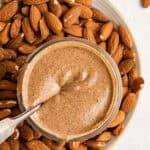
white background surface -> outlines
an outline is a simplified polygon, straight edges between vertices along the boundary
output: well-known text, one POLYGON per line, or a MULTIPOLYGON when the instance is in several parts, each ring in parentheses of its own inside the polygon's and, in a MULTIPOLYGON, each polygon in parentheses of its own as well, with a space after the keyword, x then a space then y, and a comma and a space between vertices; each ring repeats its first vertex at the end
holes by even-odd
POLYGON ((141 63, 141 68, 142 76, 144 77, 145 81, 145 85, 140 95, 140 98, 134 114, 126 130, 116 144, 113 150, 150 150, 150 8, 146 9, 142 8, 140 4, 140 0, 110 0, 115 7, 120 11, 122 15, 126 20, 126 22, 130 29, 132 33, 136 43, 139 51, 139 55, 141 63))

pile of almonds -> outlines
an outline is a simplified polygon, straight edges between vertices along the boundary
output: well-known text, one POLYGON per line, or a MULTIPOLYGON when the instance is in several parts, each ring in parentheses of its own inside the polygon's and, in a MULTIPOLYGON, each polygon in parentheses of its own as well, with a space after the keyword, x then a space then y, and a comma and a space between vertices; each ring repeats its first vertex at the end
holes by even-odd
POLYGON ((130 35, 122 25, 115 28, 113 22, 101 12, 91 7, 92 1, 90 0, 24 0, 20 1, 14 0, 2 0, 3 4, 0 10, 0 120, 6 117, 12 117, 20 113, 17 104, 16 87, 18 74, 28 55, 32 53, 38 46, 48 41, 62 37, 73 37, 84 38, 89 41, 98 45, 109 53, 118 66, 122 78, 123 88, 122 103, 119 111, 116 117, 104 132, 94 138, 82 143, 78 141, 67 144, 63 143, 58 143, 44 137, 38 132, 31 128, 26 122, 22 122, 17 128, 12 136, 6 141, 0 145, 0 150, 54 150, 58 149, 63 150, 67 149, 74 150, 100 149, 105 147, 108 141, 110 141, 112 138, 121 134, 124 128, 124 122, 128 113, 133 110, 137 100, 137 93, 141 88, 144 82, 143 78, 138 76, 138 71, 136 65, 136 53, 133 47, 132 39, 130 35))

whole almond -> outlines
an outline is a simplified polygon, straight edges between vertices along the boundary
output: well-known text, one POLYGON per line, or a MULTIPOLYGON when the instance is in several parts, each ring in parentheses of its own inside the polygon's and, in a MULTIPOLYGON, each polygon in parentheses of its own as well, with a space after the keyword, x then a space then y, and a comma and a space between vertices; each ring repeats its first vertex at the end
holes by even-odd
POLYGON ((0 21, 9 21, 16 13, 18 9, 18 1, 16 0, 11 1, 10 3, 8 3, 1 8, 0 11, 0 21))
POLYGON ((102 41, 106 41, 110 36, 112 32, 113 28, 113 23, 111 22, 107 22, 109 23, 106 23, 101 27, 100 32, 100 36, 99 36, 102 41))
POLYGON ((105 142, 111 140, 112 138, 112 133, 108 131, 106 131, 104 132, 97 137, 96 140, 97 141, 101 141, 105 142))
POLYGON ((35 46, 28 44, 24 43, 26 44, 21 45, 18 49, 19 52, 26 55, 30 54, 37 48, 35 46))
POLYGON ((58 17, 52 13, 48 12, 47 12, 45 16, 46 16, 46 21, 49 28, 50 29, 56 34, 59 34, 63 27, 62 28, 62 24, 58 17))
POLYGON ((18 56, 15 61, 16 64, 20 67, 24 64, 26 59, 27 59, 27 56, 18 56))
POLYGON ((11 39, 12 38, 14 38, 18 36, 21 28, 21 18, 16 18, 11 25, 10 32, 11 39))
POLYGON ((113 135, 117 136, 121 135, 121 134, 123 131, 125 126, 124 123, 122 123, 118 126, 112 131, 113 135))
POLYGON ((42 4, 48 2, 50 0, 23 0, 23 3, 26 5, 33 5, 42 4))
POLYGON ((119 34, 118 33, 114 31, 114 33, 113 31, 108 41, 108 47, 107 52, 108 50, 109 54, 113 55, 116 51, 118 47, 119 41, 119 34))
POLYGON ((31 27, 30 24, 29 20, 26 16, 23 20, 22 25, 22 29, 25 36, 26 41, 29 43, 33 43, 35 40, 35 36, 34 32, 31 27))
POLYGON ((47 3, 43 3, 43 4, 36 5, 42 15, 44 15, 47 11, 48 13, 48 8, 47 3))
POLYGON ((5 27, 0 33, 0 45, 2 45, 7 44, 7 43, 9 40, 9 32, 11 24, 12 23, 8 23, 5 27))
POLYGON ((12 140, 11 138, 10 143, 11 150, 20 150, 20 144, 19 140, 12 140))
POLYGON ((135 59, 136 55, 136 54, 135 50, 126 48, 124 50, 123 58, 126 59, 135 59))
POLYGON ((32 5, 30 9, 30 21, 31 25, 35 32, 38 32, 39 30, 39 22, 41 18, 41 14, 38 8, 34 5, 32 5))
POLYGON ((127 60, 123 60, 119 65, 119 68, 121 75, 127 74, 133 67, 135 63, 136 62, 132 59, 125 59, 127 60))
POLYGON ((3 108, 11 108, 15 107, 17 103, 16 102, 15 100, 1 100, 0 102, 0 106, 1 110, 3 108))
POLYGON ((141 0, 142 5, 144 8, 148 8, 150 5, 150 0, 141 0))
POLYGON ((133 83, 131 88, 133 92, 137 93, 138 92, 142 89, 144 83, 144 79, 141 77, 137 77, 139 78, 135 79, 133 83))
POLYGON ((116 64, 119 64, 123 56, 123 49, 124 49, 123 45, 119 44, 119 45, 116 51, 112 56, 112 57, 116 64))
POLYGON ((29 141, 30 141, 34 138, 33 131, 27 124, 24 124, 23 126, 19 128, 20 134, 20 135, 24 140, 29 141))
POLYGON ((54 14, 58 17, 60 17, 62 14, 62 8, 58 0, 49 0, 51 1, 47 4, 49 4, 49 8, 53 14, 54 14))
POLYGON ((0 144, 0 150, 11 150, 11 148, 9 142, 2 142, 4 143, 0 144))
POLYGON ((69 8, 65 5, 63 3, 61 6, 62 12, 62 16, 67 12, 69 8))
POLYGON ((122 84, 124 87, 128 87, 128 81, 129 83, 128 79, 128 75, 126 74, 122 76, 122 84))
POLYGON ((0 32, 3 30, 6 24, 5 22, 0 22, 0 32))
POLYGON ((115 127, 121 123, 125 120, 125 112, 124 112, 120 110, 119 111, 117 115, 108 127, 111 128, 115 127))
POLYGON ((14 83, 8 80, 1 80, 0 83, 0 90, 16 90, 16 83, 14 83))
POLYGON ((67 11, 63 18, 64 27, 69 27, 74 24, 75 24, 79 17, 81 13, 81 7, 79 6, 75 6, 73 7, 67 11))
POLYGON ((90 6, 92 5, 92 0, 71 0, 74 1, 77 3, 79 3, 83 5, 90 6))
POLYGON ((49 36, 50 32, 48 28, 45 20, 43 16, 40 20, 39 24, 40 28, 41 38, 44 40, 49 36))
POLYGON ((5 76, 6 72, 6 66, 2 63, 0 63, 0 69, 1 67, 0 72, 0 80, 5 76))
POLYGON ((36 150, 34 149, 39 150, 50 150, 50 148, 41 141, 37 140, 33 140, 31 141, 26 143, 28 149, 31 150, 36 150))
POLYGON ((3 109, 1 110, 0 111, 0 119, 2 119, 10 115, 11 113, 11 109, 3 109))
POLYGON ((75 150, 79 148, 80 142, 78 141, 74 141, 69 143, 69 147, 71 150, 75 150))
POLYGON ((81 27, 78 25, 73 25, 67 28, 64 28, 64 31, 69 34, 74 35, 72 36, 82 37, 82 33, 83 31, 82 27, 81 27))
POLYGON ((83 5, 80 5, 81 8, 81 12, 80 17, 84 19, 88 19, 92 18, 93 14, 92 10, 90 10, 92 9, 88 7, 83 5))
POLYGON ((130 33, 128 33, 128 32, 124 27, 120 25, 119 27, 118 25, 118 31, 123 43, 128 47, 131 48, 133 47, 133 43, 130 33))
POLYGON ((29 10, 30 10, 29 6, 25 6, 21 8, 21 11, 23 15, 27 17, 29 14, 29 10))
POLYGON ((84 36, 84 38, 93 43, 96 43, 96 40, 94 35, 91 29, 89 28, 84 28, 83 34, 84 36))
POLYGON ((134 107, 136 103, 136 98, 137 98, 135 93, 128 93, 126 97, 124 98, 121 108, 121 110, 127 113, 131 111, 134 107))
POLYGON ((94 149, 98 149, 103 148, 106 146, 105 142, 101 141, 89 140, 90 141, 86 141, 85 144, 89 147, 94 149))
POLYGON ((97 9, 92 8, 93 14, 93 19, 97 21, 104 22, 108 22, 109 20, 109 18, 102 13, 102 12, 97 9))

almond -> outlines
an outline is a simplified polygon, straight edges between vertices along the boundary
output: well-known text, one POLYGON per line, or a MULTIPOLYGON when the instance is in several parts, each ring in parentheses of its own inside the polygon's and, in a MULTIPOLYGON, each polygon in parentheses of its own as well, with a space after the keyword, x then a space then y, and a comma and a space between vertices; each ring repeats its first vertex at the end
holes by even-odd
POLYGON ((46 24, 46 22, 44 18, 45 17, 41 18, 39 23, 40 27, 41 38, 44 40, 47 38, 50 33, 50 32, 46 24))
POLYGON ((11 2, 13 0, 1 0, 1 2, 5 4, 11 2))
POLYGON ((113 23, 111 22, 107 22, 109 23, 106 23, 101 27, 100 32, 100 38, 102 41, 106 41, 110 36, 112 32, 113 28, 113 23))
POLYGON ((90 6, 92 5, 92 0, 75 0, 76 3, 79 3, 83 5, 90 6))
POLYGON ((119 64, 123 56, 123 49, 124 49, 123 45, 119 44, 119 45, 116 51, 112 56, 113 59, 117 65, 119 64))
POLYGON ((150 6, 150 0, 141 0, 142 5, 145 9, 146 8, 150 6))
POLYGON ((24 140, 29 141, 30 141, 34 138, 33 131, 27 124, 24 124, 23 126, 19 128, 20 134, 20 135, 24 140))
POLYGON ((135 59, 136 55, 135 50, 126 48, 124 49, 123 58, 126 59, 135 59))
POLYGON ((43 43, 44 39, 43 41, 42 37, 37 37, 35 41, 34 41, 32 45, 36 46, 36 47, 43 43))
POLYGON ((11 150, 20 150, 20 144, 18 140, 10 140, 10 144, 11 150))
POLYGON ((122 97, 124 98, 127 94, 129 90, 128 91, 128 87, 123 87, 122 90, 122 97))
POLYGON ((16 18, 11 25, 10 32, 11 39, 12 38, 14 38, 18 36, 21 28, 21 18, 16 18))
POLYGON ((58 0, 50 0, 49 4, 49 8, 53 14, 54 14, 58 17, 60 17, 62 14, 62 8, 58 0))
POLYGON ((0 83, 0 90, 16 90, 16 83, 11 82, 13 81, 5 80, 1 80, 0 83))
POLYGON ((6 72, 6 66, 2 63, 0 63, 0 69, 1 67, 0 72, 0 80, 5 76, 6 72))
POLYGON ((108 41, 108 47, 107 52, 108 50, 109 54, 113 55, 116 51, 118 47, 119 43, 119 34, 118 33, 114 31, 114 33, 113 31, 108 41))
POLYGON ((34 133, 34 139, 38 139, 42 136, 41 132, 37 131, 34 130, 33 133, 34 131, 33 135, 34 133))
POLYGON ((107 46, 106 42, 100 42, 99 47, 105 50, 107 50, 107 46))
POLYGON ((1 8, 0 11, 0 21, 9 21, 16 13, 18 9, 18 1, 16 0, 11 1, 13 2, 8 3, 1 8))
POLYGON ((89 147, 94 149, 98 149, 103 148, 106 146, 105 142, 101 141, 89 140, 90 141, 86 141, 85 144, 89 147))
POLYGON ((137 93, 140 89, 141 91, 141 87, 142 88, 144 83, 144 79, 141 77, 137 77, 139 78, 135 79, 133 83, 131 88, 133 92, 137 93))
POLYGON ((15 100, 1 100, 0 103, 0 108, 11 108, 15 107, 17 103, 16 102, 15 100))
POLYGON ((5 142, 1 144, 0 145, 0 150, 11 150, 11 148, 9 142, 5 142))
POLYGON ((48 2, 50 0, 23 0, 23 3, 26 5, 33 5, 42 4, 48 2))
POLYGON ((104 22, 108 22, 109 20, 110 19, 106 16, 100 11, 96 9, 92 8, 93 14, 93 19, 97 21, 104 22))
POLYGON ((92 31, 90 28, 84 28, 83 34, 84 36, 84 38, 93 43, 96 43, 96 40, 92 31))
POLYGON ((87 146, 83 144, 80 144, 78 148, 78 150, 87 150, 87 146))
POLYGON ((80 17, 84 19, 88 19, 92 18, 93 14, 92 10, 88 7, 83 5, 80 5, 81 9, 81 12, 80 17))
POLYGON ((21 11, 23 15, 27 17, 29 14, 29 8, 30 10, 29 6, 25 6, 21 8, 21 11))
POLYGON ((33 140, 31 141, 26 143, 28 149, 31 150, 36 150, 34 149, 39 150, 49 150, 51 149, 42 142, 42 141, 37 140, 33 140))
POLYGON ((128 87, 128 75, 126 74, 122 76, 122 84, 124 87, 128 87))
POLYGON ((43 3, 43 4, 36 5, 42 15, 43 15, 48 12, 48 8, 47 3, 43 3))
POLYGON ((22 33, 20 33, 17 37, 9 41, 7 45, 7 48, 14 49, 16 49, 22 45, 24 37, 24 34, 22 33))
POLYGON ((26 59, 27 59, 27 56, 18 56, 15 61, 16 64, 20 67, 24 64, 26 59))
POLYGON ((121 108, 121 110, 127 113, 131 111, 134 107, 136 103, 136 98, 137 98, 135 93, 128 93, 126 97, 124 98, 121 108))
POLYGON ((64 31, 69 34, 74 35, 72 36, 82 37, 82 33, 83 31, 82 27, 81 27, 78 25, 73 25, 67 28, 64 28, 64 31))
POLYGON ((0 22, 0 32, 3 30, 6 25, 6 23, 4 22, 0 22))
POLYGON ((125 120, 125 113, 122 111, 120 109, 117 115, 108 127, 111 128, 115 127, 121 123, 125 120))
POLYGON ((119 27, 118 25, 118 31, 123 43, 128 47, 131 48, 133 47, 133 42, 131 36, 128 32, 124 27, 120 25, 119 27))
POLYGON ((62 16, 67 12, 69 8, 65 5, 63 3, 61 6, 62 12, 62 16))
POLYGON ((121 123, 120 125, 115 128, 112 132, 113 132, 113 135, 117 136, 121 135, 122 131, 123 133, 124 127, 124 123, 121 123))
POLYGON ((45 17, 46 15, 46 21, 49 28, 50 29, 56 34, 58 35, 62 30, 63 26, 62 28, 62 24, 58 17, 56 16, 52 13, 48 12, 49 13, 46 13, 45 17))
POLYGON ((0 33, 0 45, 2 45, 7 44, 7 43, 9 40, 9 32, 11 24, 12 23, 8 23, 5 27, 0 33))
POLYGON ((121 75, 127 74, 133 67, 135 63, 133 59, 125 59, 127 60, 123 60, 119 65, 119 68, 121 75))
POLYGON ((79 148, 80 142, 78 141, 73 141, 75 142, 70 142, 69 144, 69 148, 72 150, 77 150, 79 148))
POLYGON ((9 109, 4 109, 0 110, 0 119, 2 119, 10 115, 11 114, 11 110, 9 109))
POLYGON ((112 139, 112 133, 108 131, 106 131, 102 133, 96 138, 96 141, 101 141, 106 142, 112 139))
POLYGON ((73 7, 67 11, 63 18, 64 27, 69 27, 74 24, 75 24, 79 17, 81 13, 81 7, 79 6, 75 6, 73 7))
POLYGON ((26 55, 30 54, 37 48, 35 46, 28 44, 24 43, 26 44, 21 45, 18 49, 19 52, 26 55))

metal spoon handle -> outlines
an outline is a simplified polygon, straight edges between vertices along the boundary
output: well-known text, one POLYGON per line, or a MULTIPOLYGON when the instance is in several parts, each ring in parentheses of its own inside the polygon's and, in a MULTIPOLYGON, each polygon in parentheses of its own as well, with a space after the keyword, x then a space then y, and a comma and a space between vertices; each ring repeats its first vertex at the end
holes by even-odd
POLYGON ((29 109, 15 117, 11 118, 7 118, 1 121, 0 122, 0 144, 5 141, 8 137, 12 135, 17 125, 21 122, 27 118, 35 112, 40 108, 41 104, 37 105, 33 107, 30 109, 29 109))

